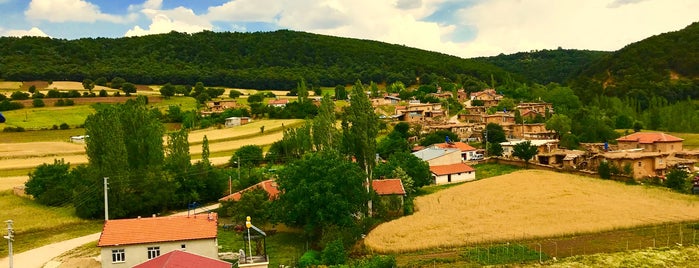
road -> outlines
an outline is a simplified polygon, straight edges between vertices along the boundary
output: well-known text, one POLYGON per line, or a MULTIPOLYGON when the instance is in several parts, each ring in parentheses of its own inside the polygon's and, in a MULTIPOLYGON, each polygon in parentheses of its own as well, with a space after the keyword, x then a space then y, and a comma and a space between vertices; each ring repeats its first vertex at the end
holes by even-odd
MULTIPOLYGON (((13 268, 41 268, 48 262, 64 253, 82 245, 98 240, 101 234, 102 233, 94 233, 89 235, 88 235, 48 245, 26 251, 18 254, 14 254, 13 259, 13 268)), ((201 213, 218 208, 219 204, 217 203, 212 205, 207 206, 197 209, 197 213, 201 213)), ((9 268, 9 258, 4 258, 0 260, 0 268, 9 268)), ((187 215, 187 211, 176 213, 172 216, 178 216, 187 215)), ((15 237, 15 240, 22 239, 19 237, 15 237)), ((1 241, 5 242, 6 240, 1 241)))

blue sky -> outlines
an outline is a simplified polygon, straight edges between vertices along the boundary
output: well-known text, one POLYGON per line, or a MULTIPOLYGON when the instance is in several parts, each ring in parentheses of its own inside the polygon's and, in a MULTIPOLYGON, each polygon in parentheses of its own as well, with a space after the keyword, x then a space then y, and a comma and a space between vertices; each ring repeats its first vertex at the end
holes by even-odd
POLYGON ((174 31, 194 33, 204 30, 250 32, 286 29, 353 38, 368 39, 403 45, 465 57, 487 56, 543 49, 568 48, 612 51, 617 50, 630 43, 664 32, 679 30, 699 19, 699 1, 694 0, 379 0, 182 0, 0 0, 0 36, 36 35, 67 39, 90 37, 111 37, 136 36, 174 31))

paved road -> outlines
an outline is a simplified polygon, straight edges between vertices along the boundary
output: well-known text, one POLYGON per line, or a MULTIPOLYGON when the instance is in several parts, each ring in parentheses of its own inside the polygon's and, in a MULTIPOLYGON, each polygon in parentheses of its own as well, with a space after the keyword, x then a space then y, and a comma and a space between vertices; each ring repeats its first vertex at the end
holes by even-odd
MULTIPOLYGON (((98 240, 101 234, 102 233, 96 233, 52 244, 51 244, 13 255, 13 268, 41 268, 48 262, 62 254, 75 248, 88 243, 98 240)), ((209 210, 215 209, 219 207, 219 203, 203 207, 196 210, 197 213, 203 213, 209 210)), ((0 260, 0 268, 9 268, 9 258, 4 258, 0 260)), ((187 215, 187 211, 172 214, 174 215, 187 215)), ((7 242, 4 239, 0 242, 7 242)))

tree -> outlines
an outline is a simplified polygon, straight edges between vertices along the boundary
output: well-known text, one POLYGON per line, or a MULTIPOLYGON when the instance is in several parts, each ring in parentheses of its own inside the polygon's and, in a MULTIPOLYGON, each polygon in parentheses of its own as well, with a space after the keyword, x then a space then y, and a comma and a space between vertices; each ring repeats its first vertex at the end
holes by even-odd
POLYGON ((345 86, 341 85, 337 85, 335 88, 335 99, 338 100, 346 100, 348 96, 345 86))
POLYGON ((260 226, 271 220, 271 209, 272 203, 267 192, 259 186, 251 190, 247 190, 243 193, 238 201, 227 201, 223 202, 222 206, 227 213, 231 214, 233 221, 237 223, 244 223, 248 215, 256 222, 256 225, 260 226))
POLYGON ((279 190, 283 193, 275 203, 276 207, 276 213, 286 225, 302 227, 308 236, 312 238, 318 238, 322 229, 329 226, 350 227, 356 226, 356 219, 354 215, 362 212, 369 196, 364 187, 365 175, 361 168, 336 152, 331 150, 306 154, 302 159, 291 163, 281 170, 277 182, 279 190))
POLYGON ((321 259, 323 264, 332 266, 335 265, 340 265, 346 262, 348 257, 346 252, 341 238, 338 238, 327 244, 323 250, 321 254, 321 259))
POLYGON ((491 144, 495 143, 499 143, 507 141, 505 132, 501 126, 497 124, 493 123, 490 123, 486 125, 486 129, 484 133, 483 134, 483 140, 486 140, 488 144, 489 143, 491 144))
POLYGON ((161 87, 160 91, 161 95, 165 97, 167 99, 175 95, 176 88, 172 84, 168 83, 161 87))
POLYGON ((378 98, 380 93, 379 90, 378 85, 372 81, 370 84, 370 92, 371 98, 378 98))
POLYGON ((82 85, 84 89, 86 89, 90 91, 95 88, 95 83, 90 79, 89 78, 85 78, 82 82, 82 85))
POLYGON ((122 85, 121 90, 125 92, 127 96, 131 94, 132 93, 136 93, 137 91, 137 89, 135 85, 131 83, 127 82, 124 82, 122 85))
POLYGON ((672 169, 667 175, 665 185, 669 188, 682 193, 689 193, 691 190, 691 183, 689 179, 689 173, 684 170, 680 169, 672 169))
POLYGON ((229 97, 232 98, 236 99, 237 98, 241 96, 242 94, 243 93, 237 90, 230 90, 229 93, 229 97))
POLYGON ((298 101, 299 103, 303 103, 307 101, 309 95, 305 80, 305 79, 302 78, 300 82, 298 83, 296 88, 298 97, 298 101))
POLYGON ((101 77, 97 78, 94 82, 94 84, 101 86, 106 86, 107 84, 107 79, 104 77, 101 77))
POLYGON ((438 130, 431 133, 426 136, 420 141, 420 145, 425 146, 427 146, 438 143, 443 143, 447 141, 447 136, 450 141, 458 141, 459 139, 458 135, 448 130, 438 130))
POLYGON ((513 151, 512 155, 519 158, 524 161, 525 161, 525 168, 528 164, 529 160, 531 160, 538 152, 538 148, 530 143, 532 142, 527 140, 528 141, 521 142, 513 146, 513 151))
POLYGON ((374 178, 375 179, 382 177, 386 177, 393 176, 396 169, 400 168, 409 176, 413 179, 415 189, 428 185, 432 182, 431 174, 428 163, 409 152, 396 152, 388 158, 388 160, 384 163, 379 163, 375 169, 374 178))
MULTIPOLYGON (((346 120, 349 124, 349 128, 347 133, 348 142, 353 145, 351 148, 351 153, 355 158, 360 167, 366 172, 366 179, 365 183, 367 193, 371 192, 371 181, 373 169, 376 164, 375 160, 376 150, 376 137, 378 134, 378 118, 376 115, 369 99, 364 92, 364 88, 360 81, 357 81, 351 93, 351 104, 346 110, 346 120)), ((371 214, 371 200, 369 200, 368 207, 369 216, 371 214)))
POLYGON ((208 137, 205 135, 204 134, 202 145, 202 162, 207 163, 209 163, 209 158, 210 154, 208 137))
POLYGON ((262 148, 258 145, 244 145, 235 151, 234 155, 230 158, 229 163, 232 166, 237 166, 237 161, 241 161, 240 162, 241 167, 245 167, 249 169, 253 167, 257 166, 262 162, 263 158, 263 152, 262 148))
POLYGON ((490 143, 488 146, 487 155, 490 156, 497 157, 502 156, 504 151, 502 145, 499 143, 490 143))
POLYGON ((59 160, 55 159, 53 164, 49 164, 45 163, 37 167, 34 171, 29 174, 29 179, 25 184, 25 189, 26 193, 33 196, 40 204, 50 206, 59 206, 64 205, 71 200, 72 194, 73 186, 72 178, 69 171, 70 167, 70 163, 65 163, 63 159, 59 160))
POLYGON ((570 118, 563 114, 554 114, 550 119, 546 121, 546 128, 550 130, 554 130, 556 132, 556 136, 561 140, 562 135, 567 134, 571 129, 572 122, 570 118))
POLYGON ((45 105, 44 101, 42 99, 36 98, 38 99, 33 99, 32 103, 33 107, 38 107, 36 108, 42 107, 46 106, 45 105))
POLYGON ((602 179, 610 179, 612 175, 611 166, 609 162, 605 161, 601 161, 598 166, 598 173, 602 179))
POLYGON ((126 80, 120 77, 114 77, 111 81, 110 86, 111 88, 116 89, 120 89, 126 81, 126 80))
POLYGON ((317 151, 330 148, 335 148, 334 144, 337 140, 337 129, 335 125, 336 120, 335 115, 335 106, 333 101, 329 95, 325 95, 321 101, 321 104, 319 110, 319 114, 314 118, 312 123, 313 129, 312 133, 315 149, 317 151))
POLYGON ((176 174, 183 173, 187 173, 189 168, 191 165, 191 159, 189 149, 188 134, 187 130, 183 128, 183 129, 169 133, 168 136, 166 149, 165 168, 170 171, 176 174))
POLYGON ((408 142, 401 134, 400 132, 394 131, 379 141, 377 145, 377 154, 384 159, 388 159, 393 153, 400 152, 409 152, 410 150, 408 142))

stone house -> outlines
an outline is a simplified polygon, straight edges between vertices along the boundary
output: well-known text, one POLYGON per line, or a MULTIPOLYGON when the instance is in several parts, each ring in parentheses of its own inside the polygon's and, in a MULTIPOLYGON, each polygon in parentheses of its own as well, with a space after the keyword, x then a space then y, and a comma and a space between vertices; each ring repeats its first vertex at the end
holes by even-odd
POLYGON ((683 149, 683 139, 665 133, 647 132, 638 132, 619 138, 617 140, 619 150, 638 149, 643 149, 643 152, 658 152, 662 153, 681 152, 683 149))

